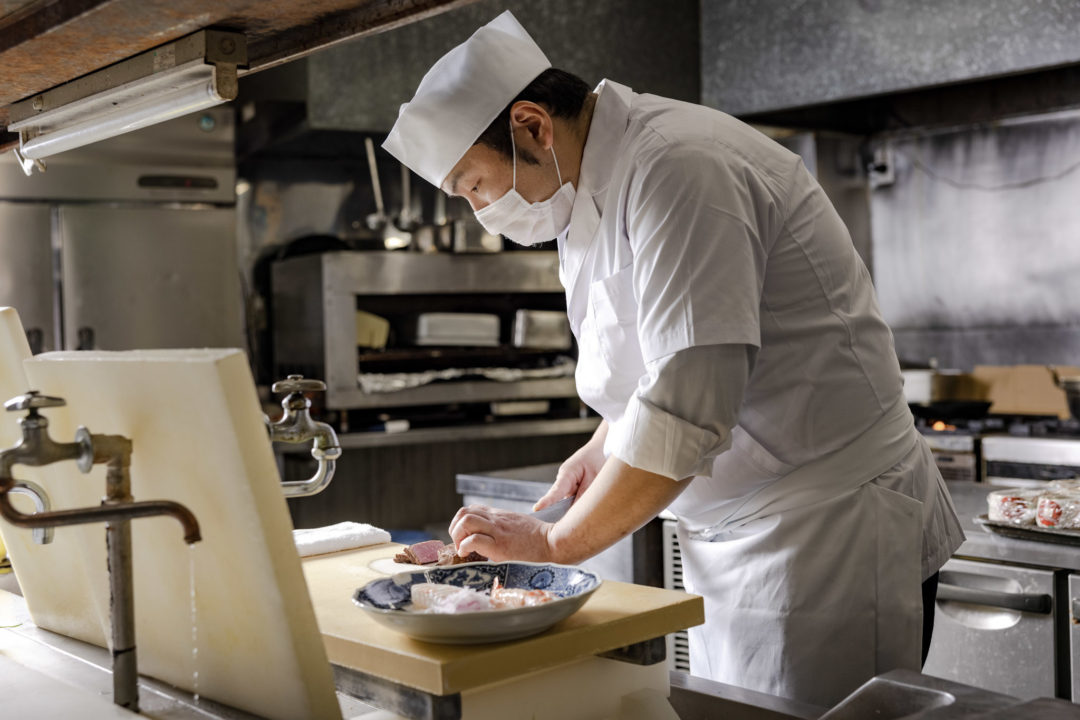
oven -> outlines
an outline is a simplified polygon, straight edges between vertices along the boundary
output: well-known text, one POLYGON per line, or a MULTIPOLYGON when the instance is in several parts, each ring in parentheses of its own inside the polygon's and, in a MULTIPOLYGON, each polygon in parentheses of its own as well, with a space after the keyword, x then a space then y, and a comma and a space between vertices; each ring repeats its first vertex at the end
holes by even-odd
POLYGON ((388 419, 408 422, 412 426, 481 426, 493 420, 564 420, 581 416, 573 374, 576 354, 565 318, 565 294, 558 277, 558 257, 553 251, 520 251, 472 255, 377 251, 340 251, 292 257, 274 263, 271 269, 273 350, 273 379, 293 373, 324 379, 328 387, 323 401, 342 431, 378 426, 388 419))
POLYGON ((921 430, 929 446, 938 469, 945 480, 974 482, 979 480, 979 437, 975 433, 954 429, 950 430, 929 428, 921 430))
POLYGON ((986 483, 999 486, 1028 487, 1038 487, 1050 481, 1080 478, 1080 438, 1011 435, 987 437, 982 441, 986 483))

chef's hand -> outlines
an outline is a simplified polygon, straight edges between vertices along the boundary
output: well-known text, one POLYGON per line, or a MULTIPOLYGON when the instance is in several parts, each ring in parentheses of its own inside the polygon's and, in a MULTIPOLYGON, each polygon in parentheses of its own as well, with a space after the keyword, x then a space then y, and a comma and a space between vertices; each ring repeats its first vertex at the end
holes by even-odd
POLYGON ((566 497, 579 498, 593 481, 605 462, 603 447, 607 432, 607 424, 605 420, 597 429, 591 439, 562 463, 557 473, 555 481, 546 494, 535 503, 533 511, 540 510, 566 497))
POLYGON ((450 533, 459 555, 464 556, 474 551, 494 561, 515 560, 538 562, 550 562, 552 557, 548 536, 552 523, 546 523, 528 515, 481 505, 470 505, 460 509, 451 522, 450 533))

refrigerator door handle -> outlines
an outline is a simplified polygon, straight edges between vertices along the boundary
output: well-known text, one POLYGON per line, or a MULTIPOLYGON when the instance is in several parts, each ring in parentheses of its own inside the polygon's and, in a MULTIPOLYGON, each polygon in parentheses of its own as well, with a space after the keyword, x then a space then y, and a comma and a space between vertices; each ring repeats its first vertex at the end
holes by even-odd
POLYGON ((1052 609, 1052 597, 1048 594, 1034 594, 1014 593, 970 588, 949 584, 940 584, 938 588, 937 601, 955 601, 1040 614, 1050 614, 1052 609))

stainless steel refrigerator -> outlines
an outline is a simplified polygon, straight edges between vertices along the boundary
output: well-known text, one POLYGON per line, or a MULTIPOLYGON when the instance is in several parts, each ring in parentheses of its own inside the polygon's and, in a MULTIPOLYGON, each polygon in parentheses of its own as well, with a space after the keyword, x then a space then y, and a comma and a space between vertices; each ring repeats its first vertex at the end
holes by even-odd
POLYGON ((199 113, 57 156, 44 173, 26 177, 9 154, 0 156, 0 304, 17 308, 34 350, 99 348, 108 350, 190 347, 244 347, 243 304, 237 254, 232 109, 227 107, 199 113))

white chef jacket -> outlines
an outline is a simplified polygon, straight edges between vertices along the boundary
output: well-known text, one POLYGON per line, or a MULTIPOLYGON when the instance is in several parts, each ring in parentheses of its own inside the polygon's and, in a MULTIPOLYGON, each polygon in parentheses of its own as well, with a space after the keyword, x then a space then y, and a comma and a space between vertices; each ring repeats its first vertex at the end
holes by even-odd
MULTIPOLYGON (((736 616, 740 608, 700 575, 702 567, 715 576, 738 561, 740 544, 768 576, 787 578, 791 598, 824 591, 797 543, 833 542, 827 517, 844 518, 867 538, 885 524, 896 531, 896 548, 859 549, 853 567, 875 572, 880 595, 887 595, 889 564, 922 551, 912 575, 931 575, 964 539, 944 487, 906 408, 891 333, 880 315, 868 273, 835 211, 799 158, 728 115, 703 107, 635 93, 609 80, 601 84, 585 148, 569 230, 559 238, 560 277, 566 289, 569 318, 581 350, 577 381, 580 395, 610 423, 605 450, 630 464, 678 479, 692 475, 691 485, 670 507, 680 520, 680 537, 699 572, 696 584, 713 610, 736 616), (713 399, 687 401, 686 385, 713 399), (816 504, 830 508, 826 514, 805 509, 816 504), (716 411, 711 420, 701 412, 711 405, 716 411)), ((776 644, 775 663, 791 676, 772 682, 742 682, 723 671, 711 673, 717 679, 795 697, 811 686, 784 639, 798 636, 815 645, 812 613, 783 629, 789 614, 778 606, 770 610, 775 628, 730 649, 730 656, 751 658, 753 643, 776 644)), ((892 610, 867 595, 867 615, 883 634, 874 652, 887 669, 896 657, 912 658, 911 648, 885 637, 885 616, 902 607, 909 627, 917 600, 908 582, 892 610)), ((834 699, 849 677, 821 683, 822 694, 808 700, 834 699)), ((770 597, 767 582, 756 595, 770 597)))

